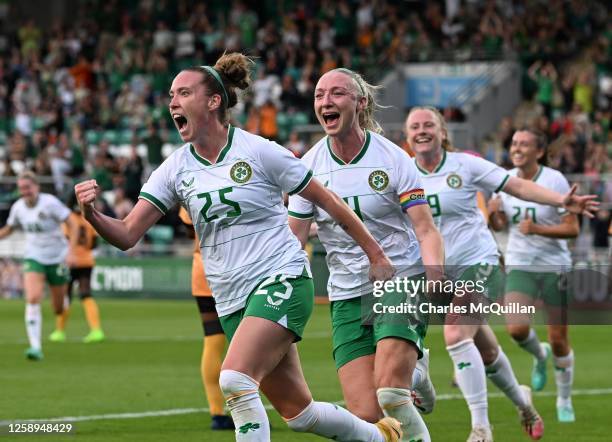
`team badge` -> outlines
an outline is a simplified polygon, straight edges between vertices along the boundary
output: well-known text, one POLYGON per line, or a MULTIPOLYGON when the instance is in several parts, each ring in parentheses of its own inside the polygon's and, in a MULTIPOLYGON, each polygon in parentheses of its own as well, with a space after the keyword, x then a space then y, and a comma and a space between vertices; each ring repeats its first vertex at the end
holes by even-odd
POLYGON ((250 165, 244 161, 239 161, 233 165, 230 171, 230 176, 232 180, 240 184, 246 183, 252 176, 252 169, 250 165))
POLYGON ((449 187, 456 189, 460 188, 462 185, 462 180, 460 176, 454 173, 452 173, 447 177, 446 181, 449 187))
POLYGON ((389 178, 386 172, 379 170, 375 170, 369 175, 368 182, 372 189, 378 192, 382 191, 386 189, 389 183, 389 178))

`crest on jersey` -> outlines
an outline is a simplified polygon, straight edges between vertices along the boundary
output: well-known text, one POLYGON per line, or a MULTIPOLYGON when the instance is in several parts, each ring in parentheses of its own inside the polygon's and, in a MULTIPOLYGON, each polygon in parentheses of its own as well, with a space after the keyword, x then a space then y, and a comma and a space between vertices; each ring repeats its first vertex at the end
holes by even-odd
POLYGON ((389 183, 389 178, 386 172, 381 170, 375 170, 369 175, 368 182, 372 189, 378 192, 382 191, 386 189, 389 183))
POLYGON ((244 161, 239 161, 233 165, 230 171, 230 176, 232 180, 240 184, 248 182, 252 176, 252 169, 250 165, 244 161))
POLYGON ((446 180, 448 186, 454 189, 459 189, 462 185, 462 181, 461 177, 457 174, 456 173, 452 173, 450 174, 449 174, 446 180))

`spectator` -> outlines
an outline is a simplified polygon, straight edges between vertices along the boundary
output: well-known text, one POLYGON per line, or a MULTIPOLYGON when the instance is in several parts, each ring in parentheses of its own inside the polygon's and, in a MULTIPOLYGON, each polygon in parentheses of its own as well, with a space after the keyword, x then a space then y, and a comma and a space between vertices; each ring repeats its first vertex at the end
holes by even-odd
POLYGON ((142 185, 142 177, 144 168, 143 165, 142 160, 138 154, 138 139, 133 137, 130 149, 130 154, 128 158, 122 158, 120 164, 121 174, 124 178, 124 188, 126 197, 136 203, 138 199, 139 192, 142 185))
POLYGON ((296 157, 301 158, 306 150, 306 145, 303 140, 301 140, 298 133, 294 131, 292 131, 289 136, 289 140, 285 143, 285 147, 289 149, 296 157))
POLYGON ((558 75, 552 63, 549 62, 544 64, 542 61, 536 61, 529 69, 528 73, 530 77, 537 84, 536 101, 544 108, 544 113, 549 120, 552 116, 552 103, 555 86, 558 75))
POLYGON ((142 140, 147 149, 147 158, 149 171, 156 169, 163 161, 162 149, 164 144, 155 125, 152 121, 149 121, 147 127, 147 134, 142 140))
POLYGON ((102 152, 100 151, 95 154, 93 168, 91 172, 92 179, 96 180, 97 184, 103 191, 107 191, 113 188, 112 176, 106 166, 107 164, 107 160, 102 152))
POLYGON ((271 100, 269 100, 259 109, 260 119, 260 127, 259 134, 264 137, 272 140, 276 140, 278 136, 277 115, 277 108, 271 100))

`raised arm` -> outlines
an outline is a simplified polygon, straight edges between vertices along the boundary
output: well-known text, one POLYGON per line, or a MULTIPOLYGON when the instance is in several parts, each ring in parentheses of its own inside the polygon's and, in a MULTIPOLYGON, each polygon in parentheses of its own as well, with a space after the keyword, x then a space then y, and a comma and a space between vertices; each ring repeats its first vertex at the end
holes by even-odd
POLYGON ((0 239, 2 239, 8 236, 13 232, 13 228, 9 225, 8 224, 0 228, 0 239))
POLYGON ((519 230, 526 235, 531 235, 533 234, 551 238, 565 239, 577 237, 580 231, 577 215, 573 214, 567 214, 561 218, 560 224, 546 225, 534 223, 532 219, 527 217, 519 223, 519 230))
POLYGON ((335 193, 322 186, 317 180, 313 179, 300 194, 300 196, 310 201, 324 210, 351 236, 364 251, 370 262, 370 280, 387 280, 394 276, 395 270, 393 266, 381 247, 377 242, 354 212, 335 193))
POLYGON ((423 204, 410 207, 406 211, 413 225, 420 247, 422 259, 425 267, 428 280, 437 280, 444 277, 444 251, 443 240, 439 231, 435 226, 431 213, 431 210, 427 204, 423 204))
POLYGON ((592 218, 600 203, 595 200, 597 195, 575 195, 578 186, 573 185, 569 191, 564 195, 541 186, 532 181, 523 179, 516 177, 510 177, 502 190, 507 193, 523 200, 549 205, 556 207, 563 207, 571 213, 587 215, 585 216, 592 218))
POLYGON ((75 185, 75 193, 83 215, 88 222, 95 228, 97 232, 111 244, 122 250, 127 250, 133 247, 149 228, 153 225, 161 218, 162 214, 155 206, 147 201, 140 199, 135 206, 123 220, 119 220, 105 215, 94 208, 94 201, 101 190, 94 180, 89 180, 75 185))

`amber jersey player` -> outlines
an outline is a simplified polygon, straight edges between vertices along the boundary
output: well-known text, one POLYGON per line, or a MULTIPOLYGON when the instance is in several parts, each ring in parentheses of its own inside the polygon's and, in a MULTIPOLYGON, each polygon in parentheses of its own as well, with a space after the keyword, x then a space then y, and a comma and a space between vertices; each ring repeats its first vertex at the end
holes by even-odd
MULTIPOLYGON (((95 265, 95 259, 93 251, 97 244, 97 234, 95 230, 82 216, 77 207, 70 216, 71 224, 64 224, 64 231, 69 241, 69 247, 66 262, 70 271, 70 278, 67 295, 71 304, 74 286, 78 286, 78 293, 90 331, 83 339, 83 342, 88 343, 102 342, 105 338, 101 325, 98 305, 92 296, 91 287, 92 272, 95 265)), ((65 340, 65 332, 55 338, 58 340, 65 340)), ((64 312, 66 322, 69 309, 65 307, 64 312)))
POLYGON ((204 337, 203 348, 200 367, 202 380, 210 410, 212 421, 212 430, 235 429, 231 418, 224 413, 224 398, 219 385, 219 378, 226 340, 220 321, 215 308, 215 302, 210 288, 206 279, 199 242, 193 230, 193 224, 188 212, 182 207, 179 212, 179 217, 189 228, 194 237, 191 279, 191 286, 192 294, 197 303, 203 327, 204 337))

